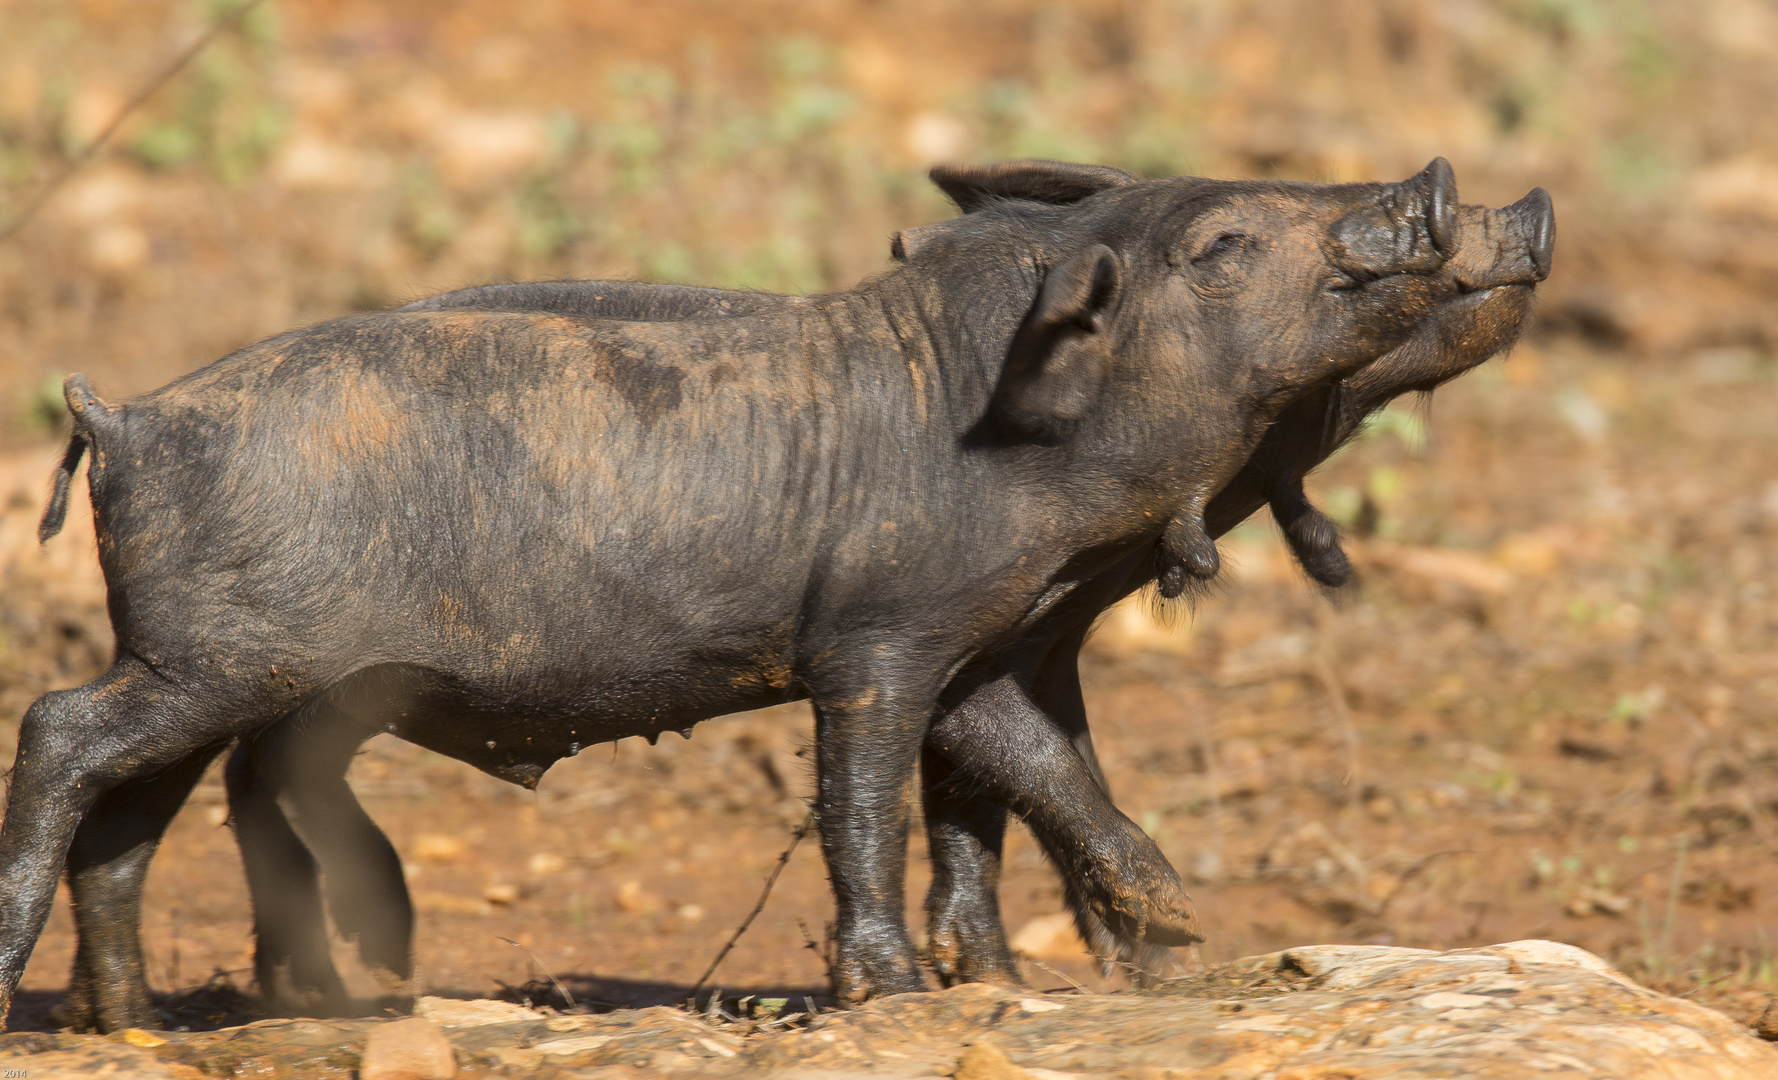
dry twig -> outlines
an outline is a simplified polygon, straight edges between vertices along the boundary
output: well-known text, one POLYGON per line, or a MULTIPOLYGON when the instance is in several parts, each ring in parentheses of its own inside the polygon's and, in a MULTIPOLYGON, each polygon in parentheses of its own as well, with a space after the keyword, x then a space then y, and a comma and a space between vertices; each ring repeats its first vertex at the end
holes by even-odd
POLYGON ((714 974, 719 966, 763 909, 777 880, 787 865, 795 849, 816 824, 816 816, 811 810, 796 830, 766 880, 758 901, 728 940, 693 987, 691 993, 694 998, 714 974))
POLYGON ((101 132, 85 147, 66 162, 60 171, 49 180, 0 231, 0 243, 7 241, 32 220, 41 209, 70 179, 105 147, 129 117, 181 71, 220 35, 239 26, 250 12, 259 7, 265 0, 247 0, 213 24, 127 101, 101 132))
POLYGON ((575 1008, 574 1000, 567 990, 546 966, 528 949, 517 941, 503 936, 495 935, 501 940, 525 953, 545 976, 563 999, 569 1009, 575 1008))
POLYGON ((1074 979, 1052 967, 1034 958, 1027 957, 1028 961, 1038 968, 1063 980, 1081 994, 1091 994, 1089 989, 1074 979))

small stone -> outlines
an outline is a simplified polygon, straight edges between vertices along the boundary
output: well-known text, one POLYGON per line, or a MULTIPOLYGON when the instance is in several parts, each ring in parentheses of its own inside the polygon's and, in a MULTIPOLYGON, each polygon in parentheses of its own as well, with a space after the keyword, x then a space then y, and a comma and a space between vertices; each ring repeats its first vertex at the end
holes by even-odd
POLYGON ((658 898, 644 890, 640 881, 632 879, 624 881, 619 887, 615 897, 616 906, 622 911, 629 914, 640 914, 654 911, 660 906, 658 898))
POLYGON ((415 891, 413 898, 414 905, 419 911, 447 914, 476 915, 488 915, 492 909, 490 904, 484 899, 433 890, 415 891))
POLYGON ((508 905, 515 903, 519 898, 520 893, 518 887, 511 883, 498 882, 487 885, 483 892, 483 898, 491 904, 508 905))
POLYGON ((527 864, 529 872, 534 876, 547 876, 559 873, 566 869, 567 861, 563 856, 550 852, 541 852, 531 856, 527 864))
POLYGON ((1038 960, 1078 958, 1086 954, 1086 947, 1075 927, 1073 916, 1065 912, 1033 917, 1014 933, 1009 943, 1011 949, 1017 954, 1038 960))
POLYGON ((1567 905, 1566 910, 1569 915, 1576 918, 1583 918, 1595 914, 1617 917, 1622 916, 1634 905, 1630 898, 1593 887, 1582 888, 1578 895, 1567 905))
POLYGON ((1778 1041, 1778 998, 1774 998, 1768 1001, 1767 1006, 1756 1025, 1756 1032, 1760 1038, 1770 1041, 1778 1041))
POLYGON ((959 1059, 953 1074, 953 1080, 1031 1080, 1031 1075, 1024 1069, 1012 1063, 998 1047, 989 1042, 979 1042, 967 1048, 959 1059))
POLYGON ((413 854, 415 858, 424 861, 447 863, 458 861, 467 854, 467 845, 461 838, 452 835, 437 833, 425 833, 416 837, 413 844, 413 854))
POLYGON ((432 1021, 416 1017, 381 1025, 371 1030, 359 1069, 360 1080, 449 1080, 456 1075, 457 1069, 453 1048, 440 1027, 432 1021))
POLYGON ((447 1027, 469 1027, 520 1022, 541 1019, 545 1014, 513 1003, 489 999, 465 1000, 426 996, 418 999, 414 1009, 415 1015, 447 1027))

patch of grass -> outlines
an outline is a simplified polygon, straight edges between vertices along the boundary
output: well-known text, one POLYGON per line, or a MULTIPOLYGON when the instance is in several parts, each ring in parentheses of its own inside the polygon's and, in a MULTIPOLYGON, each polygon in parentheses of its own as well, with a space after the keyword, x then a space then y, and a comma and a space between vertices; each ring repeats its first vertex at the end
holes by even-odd
POLYGON ((66 374, 62 372, 50 372, 41 379, 34 390, 26 395, 21 420, 25 428, 47 434, 59 433, 66 430, 69 422, 69 415, 62 389, 66 374))

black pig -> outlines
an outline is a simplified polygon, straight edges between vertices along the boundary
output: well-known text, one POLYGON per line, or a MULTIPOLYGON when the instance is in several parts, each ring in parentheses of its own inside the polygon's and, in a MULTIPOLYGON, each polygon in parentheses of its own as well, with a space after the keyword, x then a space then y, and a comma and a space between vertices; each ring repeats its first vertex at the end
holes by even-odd
MULTIPOLYGON (((819 714, 820 815, 840 913, 837 988, 850 999, 921 984, 899 913, 903 783, 923 741, 977 771, 967 707, 1152 574, 1152 553, 1170 521, 1191 520, 1244 462, 1279 408, 1395 346, 1453 292, 1441 283, 1425 179, 1398 185, 1313 186, 1166 180, 1115 188, 1053 210, 985 209, 991 228, 948 237, 861 288, 767 315, 685 324, 617 325, 544 316, 454 312, 359 316, 272 340, 125 406, 107 406, 71 380, 78 432, 64 474, 87 446, 120 660, 88 687, 44 696, 27 714, 0 856, 0 975, 15 984, 71 839, 76 880, 130 856, 118 819, 153 817, 208 753, 301 707, 336 708, 523 783, 579 745, 806 695, 819 714), (1397 235, 1350 226, 1383 208, 1397 235)), ((1101 796, 1075 762, 1042 760, 1026 789, 1063 796, 1043 806, 991 792, 1029 817, 1093 912, 1119 934, 1165 943, 1195 939, 1195 921, 1170 866, 1101 796)))

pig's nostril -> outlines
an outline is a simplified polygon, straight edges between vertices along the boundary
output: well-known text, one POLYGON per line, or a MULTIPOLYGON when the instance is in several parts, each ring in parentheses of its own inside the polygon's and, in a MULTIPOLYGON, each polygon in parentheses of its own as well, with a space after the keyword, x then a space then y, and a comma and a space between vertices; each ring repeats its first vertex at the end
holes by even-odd
POLYGON ((1510 207, 1525 230, 1527 254, 1533 265, 1538 280, 1544 280, 1550 272, 1555 232, 1555 225, 1551 198, 1545 189, 1538 187, 1510 207))
POLYGON ((1445 158, 1439 156, 1427 166, 1425 172, 1429 181, 1426 214, 1428 231, 1435 246, 1442 255, 1448 256, 1455 252, 1459 241, 1459 226, 1457 214, 1458 194, 1453 168, 1445 158))

